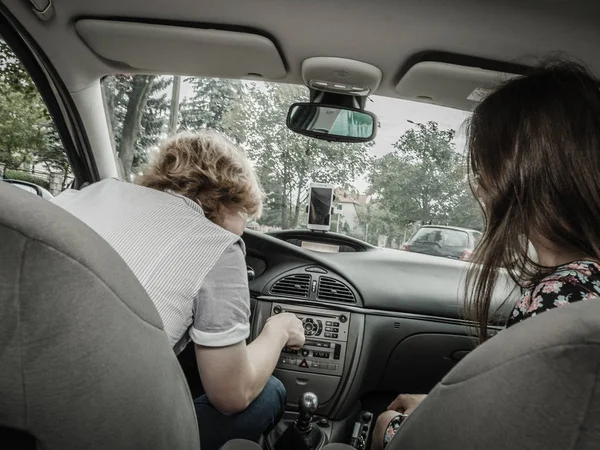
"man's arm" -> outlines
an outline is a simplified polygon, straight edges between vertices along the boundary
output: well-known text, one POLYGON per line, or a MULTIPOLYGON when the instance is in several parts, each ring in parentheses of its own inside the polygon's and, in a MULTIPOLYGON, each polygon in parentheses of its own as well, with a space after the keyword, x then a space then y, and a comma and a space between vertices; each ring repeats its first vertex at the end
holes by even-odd
POLYGON ((190 330, 190 335, 195 344, 195 351, 200 376, 206 393, 213 406, 224 414, 232 414, 242 411, 261 393, 276 365, 281 349, 286 345, 300 348, 304 342, 304 333, 301 321, 292 314, 281 314, 269 319, 260 335, 248 346, 245 342, 250 333, 250 301, 245 259, 241 245, 235 243, 223 255, 213 269, 204 280, 195 300, 194 311, 194 321, 190 330))
POLYGON ((212 405, 222 413, 228 415, 244 411, 262 391, 275 368, 282 348, 286 345, 299 348, 304 344, 304 334, 301 321, 293 314, 285 313, 269 319, 262 332, 248 347, 244 341, 228 347, 213 348, 197 345, 195 347, 198 367, 205 391, 212 405))

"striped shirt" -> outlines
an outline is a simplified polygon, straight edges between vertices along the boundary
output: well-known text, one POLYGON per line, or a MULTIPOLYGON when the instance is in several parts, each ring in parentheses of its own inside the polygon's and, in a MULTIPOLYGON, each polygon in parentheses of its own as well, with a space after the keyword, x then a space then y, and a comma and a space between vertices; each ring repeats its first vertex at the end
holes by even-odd
POLYGON ((183 196, 159 191, 114 179, 107 179, 89 186, 79 191, 69 190, 55 198, 54 202, 84 222, 108 242, 126 262, 148 293, 158 311, 175 352, 179 353, 192 340, 199 345, 217 347, 232 345, 245 340, 249 334, 250 303, 243 242, 239 237, 208 220, 198 204, 183 196))

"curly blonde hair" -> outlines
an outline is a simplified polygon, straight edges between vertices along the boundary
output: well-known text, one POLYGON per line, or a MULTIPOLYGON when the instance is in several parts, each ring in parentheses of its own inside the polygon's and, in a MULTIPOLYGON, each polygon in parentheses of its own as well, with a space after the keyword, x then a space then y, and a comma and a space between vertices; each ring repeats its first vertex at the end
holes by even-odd
POLYGON ((260 216, 262 212, 263 192, 253 169, 244 152, 223 135, 213 131, 203 131, 199 132, 182 132, 166 140, 161 144, 158 154, 152 163, 148 165, 141 176, 136 179, 136 184, 162 191, 170 191, 184 196, 200 203, 206 216, 215 223, 222 225, 224 218, 224 210, 243 211, 255 218, 260 216))

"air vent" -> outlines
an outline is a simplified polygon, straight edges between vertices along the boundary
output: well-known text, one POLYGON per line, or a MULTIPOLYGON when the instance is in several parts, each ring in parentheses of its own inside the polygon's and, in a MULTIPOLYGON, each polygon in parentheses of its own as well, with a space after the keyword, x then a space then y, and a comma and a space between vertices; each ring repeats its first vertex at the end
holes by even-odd
POLYGON ((354 302, 355 298, 350 288, 341 282, 335 279, 327 277, 321 277, 319 283, 317 298, 321 300, 331 301, 354 302))
POLYGON ((311 280, 311 276, 307 274, 301 274, 297 275, 291 275, 278 280, 271 289, 271 294, 276 295, 308 298, 311 280))

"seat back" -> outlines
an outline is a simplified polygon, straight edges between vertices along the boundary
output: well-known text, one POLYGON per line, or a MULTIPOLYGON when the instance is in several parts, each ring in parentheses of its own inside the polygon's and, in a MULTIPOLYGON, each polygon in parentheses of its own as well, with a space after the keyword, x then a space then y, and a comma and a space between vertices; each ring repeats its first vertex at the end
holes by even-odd
POLYGON ((47 201, 4 183, 0 183, 0 429, 0 448, 21 448, 14 442, 46 449, 145 449, 199 449, 199 437, 192 400, 182 372, 165 334, 158 314, 147 294, 124 262, 106 242, 85 225, 63 210, 47 201))
POLYGON ((502 450, 522 449, 535 450, 600 449, 600 386, 598 382, 600 365, 600 299, 593 299, 543 313, 503 331, 467 356, 434 388, 428 397, 405 422, 389 446, 389 450, 415 450, 432 449, 458 450, 471 449, 502 450))

